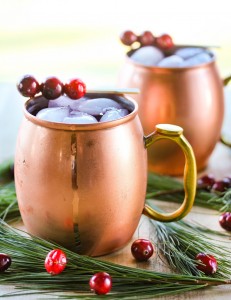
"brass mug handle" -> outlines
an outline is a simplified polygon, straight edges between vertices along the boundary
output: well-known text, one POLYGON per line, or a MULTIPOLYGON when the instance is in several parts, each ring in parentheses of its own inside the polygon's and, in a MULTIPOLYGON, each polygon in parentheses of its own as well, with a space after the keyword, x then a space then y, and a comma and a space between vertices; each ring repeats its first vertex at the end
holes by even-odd
MULTIPOLYGON (((220 140, 222 143, 229 147, 231 147, 231 141, 229 141, 223 136, 225 135, 221 135, 220 140)), ((231 80, 231 75, 229 76, 224 79, 223 80, 223 85, 225 86, 229 85, 228 84, 231 80)))
POLYGON ((184 153, 185 157, 184 180, 184 185, 185 197, 183 202, 181 206, 175 211, 171 213, 160 213, 156 211, 148 205, 146 203, 143 210, 143 214, 155 220, 165 222, 169 222, 176 221, 183 218, 184 216, 188 214, 192 207, 194 202, 196 190, 196 184, 197 174, 195 158, 194 153, 190 144, 183 135, 183 129, 179 126, 167 124, 160 124, 156 126, 156 130, 149 135, 144 137, 144 142, 146 148, 155 142, 162 139, 168 139, 173 141, 177 143, 181 148, 184 153))

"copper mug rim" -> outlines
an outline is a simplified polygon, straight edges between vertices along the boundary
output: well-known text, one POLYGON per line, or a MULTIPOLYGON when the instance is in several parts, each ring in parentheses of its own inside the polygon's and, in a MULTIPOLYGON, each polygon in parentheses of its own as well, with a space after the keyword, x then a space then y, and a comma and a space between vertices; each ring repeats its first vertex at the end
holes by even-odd
POLYGON ((205 63, 201 63, 197 65, 193 66, 183 67, 169 67, 153 66, 145 65, 141 63, 137 62, 130 58, 131 54, 135 52, 138 49, 132 49, 126 53, 126 60, 131 64, 142 69, 153 70, 159 71, 160 73, 163 72, 174 72, 178 71, 179 72, 183 72, 191 70, 199 69, 203 68, 208 67, 211 65, 215 64, 216 60, 216 58, 215 54, 211 51, 207 50, 209 53, 211 57, 211 61, 205 63))
MULTIPOLYGON (((201 63, 197 65, 188 67, 164 67, 152 66, 144 65, 140 63, 136 62, 130 58, 130 56, 133 52, 137 50, 138 49, 132 49, 126 53, 126 55, 125 59, 127 63, 131 65, 144 71, 145 73, 145 71, 157 74, 165 74, 180 73, 193 72, 199 70, 208 68, 211 69, 216 68, 216 55, 211 51, 207 49, 207 50, 211 56, 212 60, 206 63, 201 63)), ((231 148, 231 141, 224 136, 222 132, 219 141, 225 145, 231 148)), ((221 79, 221 83, 222 81, 224 87, 228 85, 230 83, 231 79, 231 75, 226 76, 228 77, 222 78, 221 79)))
MULTIPOLYGON (((138 113, 138 106, 137 102, 130 97, 123 94, 117 95, 124 98, 123 99, 129 102, 130 106, 129 114, 116 120, 96 123, 86 124, 69 124, 58 122, 54 122, 43 120, 38 118, 34 115, 28 110, 30 108, 30 104, 36 104, 39 100, 41 103, 40 109, 47 107, 48 100, 43 97, 44 96, 39 95, 29 99, 24 103, 23 112, 26 118, 30 121, 37 125, 42 126, 47 128, 51 128, 60 130, 81 131, 98 130, 115 127, 124 123, 128 122, 136 117, 138 113)), ((94 93, 87 93, 86 96, 90 95, 94 93)), ((72 101, 78 101, 77 99, 72 101)), ((110 95, 107 96, 110 97, 110 95)))

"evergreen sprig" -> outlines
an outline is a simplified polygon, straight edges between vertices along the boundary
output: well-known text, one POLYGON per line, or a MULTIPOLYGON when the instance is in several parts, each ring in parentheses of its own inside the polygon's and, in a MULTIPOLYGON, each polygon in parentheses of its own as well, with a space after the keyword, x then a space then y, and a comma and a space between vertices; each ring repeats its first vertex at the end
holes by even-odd
MULTIPOLYGON (((152 173, 149 173, 148 176, 147 188, 146 199, 157 199, 165 201, 181 203, 184 198, 184 192, 183 183, 175 178, 167 176, 160 175, 152 173)), ((231 188, 225 192, 217 192, 215 193, 207 191, 203 189, 197 189, 194 205, 223 212, 231 211, 231 188)))
POLYGON ((157 296, 173 294, 213 286, 227 284, 231 284, 230 279, 219 278, 215 278, 204 276, 194 276, 178 274, 169 274, 128 267, 77 254, 54 243, 38 238, 16 229, 14 229, 2 221, 0 221, 0 248, 2 252, 6 253, 12 257, 12 266, 5 272, 0 274, 0 284, 13 284, 18 289, 22 290, 22 292, 16 292, 13 294, 21 294, 34 289, 38 292, 47 292, 58 293, 59 297, 81 297, 94 298, 96 297, 89 289, 88 283, 90 278, 94 273, 103 271, 110 273, 113 279, 113 291, 106 297, 110 299, 134 299, 140 294, 140 299, 144 299, 157 296), (44 264, 45 257, 50 250, 56 248, 62 249, 66 253, 68 261, 67 267, 62 273, 57 276, 52 276, 45 271, 44 264), (73 295, 62 295, 63 292, 73 293, 73 295))
POLYGON ((2 186, 0 186, 0 218, 4 220, 8 220, 11 221, 16 220, 20 218, 20 215, 17 200, 16 195, 14 182, 10 182, 10 183, 5 184, 2 186))
MULTIPOLYGON (((209 229, 207 227, 183 220, 176 222, 166 223, 157 222, 150 219, 151 224, 155 227, 157 242, 157 246, 159 250, 164 256, 170 265, 171 269, 182 274, 201 276, 204 274, 196 268, 197 263, 195 258, 198 253, 204 253, 213 255, 216 259, 218 263, 218 271, 212 276, 219 278, 231 278, 231 266, 230 262, 231 260, 230 243, 229 239, 231 235, 222 232, 209 229)), ((149 200, 149 205, 156 209, 156 208, 149 200)))
MULTIPOLYGON (((56 244, 33 236, 13 228, 0 219, 0 249, 12 257, 12 266, 5 272, 0 274, 0 284, 10 284, 16 286, 16 291, 7 295, 9 296, 36 292, 41 293, 52 293, 52 298, 56 296, 67 299, 81 298, 88 299, 92 298, 100 299, 89 291, 88 281, 93 274, 100 271, 109 272, 113 279, 113 288, 111 293, 106 296, 110 299, 136 299, 138 294, 139 299, 148 299, 159 296, 171 295, 217 285, 231 284, 231 277, 230 254, 225 241, 221 248, 219 239, 226 236, 226 234, 210 230, 202 226, 183 221, 168 223, 161 223, 150 220, 151 224, 155 227, 158 248, 164 255, 170 266, 177 274, 169 274, 128 267, 85 256, 81 256, 66 249, 56 244), (47 254, 53 248, 60 248, 66 253, 68 260, 67 268, 59 276, 52 276, 45 272, 44 261, 47 254), (217 258, 219 267, 218 272, 211 277, 205 276, 195 268, 195 254, 208 251, 217 258)), ((0 165, 0 217, 9 222, 20 217, 16 196, 14 182, 11 176, 11 164, 0 165)), ((148 174, 147 199, 157 199, 180 202, 183 200, 183 183, 171 177, 152 174, 148 174)), ((219 194, 198 190, 196 195, 195 204, 220 211, 230 211, 231 191, 219 194)))

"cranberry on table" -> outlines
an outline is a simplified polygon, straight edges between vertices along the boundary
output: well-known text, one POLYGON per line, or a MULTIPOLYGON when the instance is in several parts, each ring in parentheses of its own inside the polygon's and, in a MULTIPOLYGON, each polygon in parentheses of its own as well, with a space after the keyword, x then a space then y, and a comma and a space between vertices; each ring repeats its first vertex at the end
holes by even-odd
POLYGON ((96 294, 100 295, 104 295, 110 292, 110 291, 112 287, 112 279, 110 275, 108 273, 104 272, 100 272, 95 274, 90 278, 89 285, 92 291, 93 290, 96 294))
POLYGON ((4 272, 5 271, 10 267, 11 263, 11 259, 9 255, 2 253, 0 253, 0 272, 4 272))
POLYGON ((45 261, 45 268, 48 273, 52 275, 56 275, 61 273, 65 268, 67 263, 67 259, 65 254, 62 250, 58 249, 54 249, 47 254, 45 261))
POLYGON ((224 180, 227 182, 228 186, 228 188, 231 188, 231 176, 228 176, 223 179, 224 180))
POLYGON ((144 46, 153 45, 155 41, 155 38, 153 34, 151 33, 153 32, 148 31, 144 31, 138 38, 139 41, 142 46, 144 46))
POLYGON ((231 212, 226 212, 222 214, 219 218, 219 223, 221 227, 228 231, 231 231, 231 212))
POLYGON ((217 192, 225 192, 230 186, 230 182, 228 178, 224 178, 224 179, 217 181, 212 185, 211 190, 217 192))
POLYGON ((41 86, 42 95, 46 98, 46 99, 51 100, 55 99, 61 96, 63 92, 63 84, 58 78, 54 77, 49 77, 41 86))
POLYGON ((17 86, 18 90, 21 94, 22 95, 26 97, 33 97, 38 93, 40 92, 40 86, 38 82, 33 76, 29 75, 25 75, 20 81, 17 86))
POLYGON ((166 34, 164 34, 160 36, 155 39, 156 45, 161 48, 164 49, 169 49, 173 47, 174 45, 173 41, 170 35, 166 34))
POLYGON ((121 34, 120 39, 123 44, 127 46, 131 46, 134 42, 138 41, 138 37, 137 36, 133 31, 128 30, 126 31, 125 31, 121 34))
POLYGON ((204 188, 210 190, 213 185, 216 181, 214 176, 212 174, 209 174, 205 175, 199 178, 197 182, 197 186, 200 188, 204 188))
POLYGON ((145 239, 139 239, 135 241, 134 241, 131 247, 131 252, 134 258, 139 261, 146 261, 153 255, 154 249, 153 245, 149 240, 145 239))
POLYGON ((82 80, 78 79, 73 79, 68 82, 70 83, 65 84, 63 90, 64 92, 69 98, 74 99, 78 99, 84 96, 86 92, 86 86, 84 82, 82 80))
POLYGON ((200 253, 196 255, 196 259, 198 262, 197 266, 196 266, 198 270, 202 271, 203 273, 207 275, 211 275, 215 273, 216 273, 217 269, 217 261, 214 256, 213 256, 209 254, 204 253, 200 253))

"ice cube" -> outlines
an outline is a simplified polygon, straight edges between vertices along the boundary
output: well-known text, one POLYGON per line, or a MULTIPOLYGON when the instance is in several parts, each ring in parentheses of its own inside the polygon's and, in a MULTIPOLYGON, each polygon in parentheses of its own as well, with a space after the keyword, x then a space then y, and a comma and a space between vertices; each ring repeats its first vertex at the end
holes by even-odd
POLYGON ((70 97, 65 96, 61 96, 58 98, 53 100, 49 100, 48 105, 48 107, 64 107, 68 106, 72 109, 77 110, 79 105, 84 101, 90 98, 84 97, 83 97, 79 99, 75 100, 68 98, 70 97))
POLYGON ((159 49, 153 46, 145 46, 136 50, 130 57, 133 60, 138 63, 148 66, 154 66, 158 64, 164 57, 164 56, 163 52, 159 49))
POLYGON ((183 59, 187 59, 200 53, 204 51, 204 49, 203 48, 195 47, 184 47, 186 48, 181 48, 177 50, 176 50, 174 54, 179 56, 183 58, 183 59))
POLYGON ((162 67, 180 67, 182 65, 183 61, 184 61, 182 57, 176 55, 173 55, 166 57, 160 61, 157 65, 157 66, 162 67))
POLYGON ((94 98, 96 99, 91 99, 83 101, 78 107, 78 109, 79 111, 87 113, 91 115, 98 115, 103 114, 103 110, 107 108, 115 108, 119 109, 123 108, 119 103, 111 99, 107 98, 94 98))
POLYGON ((97 119, 94 117, 86 113, 76 111, 72 111, 69 116, 70 117, 66 117, 63 119, 63 123, 72 124, 85 124, 98 123, 97 119))
POLYGON ((36 115, 39 119, 45 120, 53 122, 62 122, 64 118, 69 116, 70 108, 68 107, 54 107, 50 108, 45 108, 39 111, 36 115))
POLYGON ((116 120, 125 116, 130 112, 126 109, 109 109, 111 110, 107 110, 103 116, 101 117, 100 122, 103 122, 116 120))
POLYGON ((183 67, 187 67, 199 65, 201 64, 210 62, 212 60, 211 56, 207 53, 205 52, 201 52, 203 53, 199 53, 199 54, 192 57, 184 61, 182 64, 183 67))

